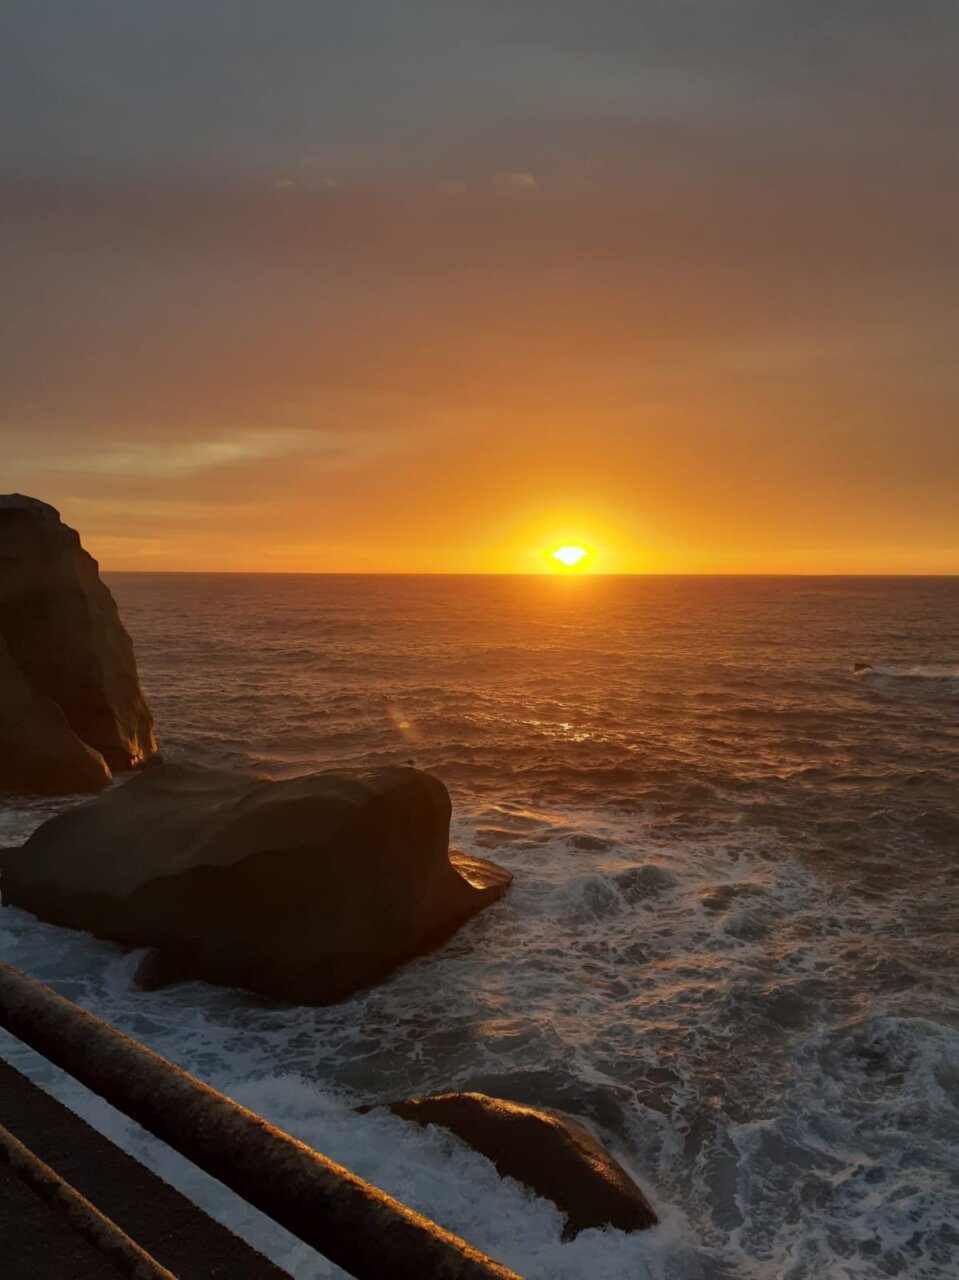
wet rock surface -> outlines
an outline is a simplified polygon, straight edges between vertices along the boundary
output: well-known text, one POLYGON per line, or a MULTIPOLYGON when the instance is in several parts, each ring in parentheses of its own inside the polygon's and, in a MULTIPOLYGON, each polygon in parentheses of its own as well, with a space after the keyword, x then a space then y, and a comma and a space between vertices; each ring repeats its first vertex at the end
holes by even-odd
POLYGON ((633 1179, 582 1124, 566 1115, 476 1093, 451 1093, 389 1103, 392 1113, 419 1124, 443 1126, 494 1163, 501 1176, 513 1178, 554 1202, 567 1218, 563 1238, 571 1239, 586 1229, 610 1226, 629 1232, 657 1225, 658 1217, 633 1179))

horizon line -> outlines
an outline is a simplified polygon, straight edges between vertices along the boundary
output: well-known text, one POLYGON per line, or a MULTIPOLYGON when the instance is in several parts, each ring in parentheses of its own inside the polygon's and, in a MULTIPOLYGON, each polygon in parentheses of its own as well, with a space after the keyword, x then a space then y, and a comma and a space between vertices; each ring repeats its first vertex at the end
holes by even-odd
POLYGON ((101 573, 153 576, 282 576, 398 578, 539 578, 547 580, 649 578, 817 578, 896 579, 919 578, 951 579, 959 578, 959 572, 889 572, 823 571, 745 572, 723 571, 650 571, 630 573, 591 572, 583 573, 544 572, 420 571, 330 570, 221 570, 169 569, 115 569, 98 566, 101 573))

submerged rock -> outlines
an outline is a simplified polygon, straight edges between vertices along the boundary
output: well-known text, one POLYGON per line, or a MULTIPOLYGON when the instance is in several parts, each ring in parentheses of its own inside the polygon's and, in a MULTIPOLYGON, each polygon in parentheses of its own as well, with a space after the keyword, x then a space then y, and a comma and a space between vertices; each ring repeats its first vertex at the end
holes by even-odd
POLYGON ((51 793, 93 789, 109 779, 101 767, 116 771, 133 768, 156 753, 152 719, 139 685, 132 643, 122 624, 111 593, 99 577, 97 564, 82 547, 77 532, 62 523, 55 509, 35 499, 16 494, 0 496, 0 635, 4 643, 2 702, 4 749, 0 757, 0 790, 51 793), (18 741, 23 759, 16 760, 18 741))
POLYGON ((389 1103, 392 1113, 422 1125, 438 1125, 447 1129, 494 1163, 500 1175, 511 1177, 531 1188, 536 1194, 552 1200, 567 1217, 563 1237, 569 1240, 585 1229, 610 1226, 628 1232, 653 1227, 659 1220, 641 1190, 619 1163, 610 1156, 582 1124, 560 1113, 545 1111, 479 1093, 452 1093, 389 1103))
POLYGON ((315 774, 280 782, 186 765, 158 765, 117 788, 48 821, 17 851, 4 856, 3 899, 50 922, 86 930, 129 945, 157 947, 162 954, 145 965, 145 985, 189 976, 241 987, 293 1002, 319 1004, 337 1000, 384 977, 402 963, 439 945, 470 917, 503 894, 513 877, 493 863, 449 852, 450 803, 445 786, 434 777, 411 768, 315 774))

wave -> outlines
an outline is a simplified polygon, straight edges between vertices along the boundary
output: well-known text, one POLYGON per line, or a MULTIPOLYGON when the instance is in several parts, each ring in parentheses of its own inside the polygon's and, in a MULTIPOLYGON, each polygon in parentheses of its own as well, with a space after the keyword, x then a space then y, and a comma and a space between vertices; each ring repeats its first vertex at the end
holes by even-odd
POLYGON ((856 664, 853 673, 856 678, 881 677, 891 679, 924 680, 959 680, 959 664, 934 663, 936 664, 888 665, 856 664))

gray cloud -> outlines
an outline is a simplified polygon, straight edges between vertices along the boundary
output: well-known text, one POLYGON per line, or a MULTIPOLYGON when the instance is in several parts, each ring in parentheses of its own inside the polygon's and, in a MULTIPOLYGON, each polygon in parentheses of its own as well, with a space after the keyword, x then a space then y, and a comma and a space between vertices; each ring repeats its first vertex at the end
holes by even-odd
POLYGON ((570 127, 596 143, 588 128, 633 126, 652 145, 682 146, 703 137, 732 151, 804 150, 819 154, 942 155, 956 132, 958 10, 947 0, 620 0, 450 4, 439 0, 325 0, 315 5, 296 0, 171 0, 146 6, 117 0, 7 0, 4 16, 1 155, 20 171, 141 175, 214 172, 294 178, 299 170, 361 175, 396 169, 430 171, 468 153, 472 160, 494 171, 535 171, 536 147, 582 163, 589 154, 561 136, 570 127))
POLYGON ((166 0, 160 5, 108 0, 7 0, 0 63, 0 237, 6 313, 0 343, 0 424, 7 472, 44 487, 55 470, 71 494, 111 512, 144 503, 175 527, 187 505, 197 528, 217 525, 204 503, 255 503, 269 526, 269 496, 296 490, 307 513, 315 492, 352 520, 338 468, 355 467, 367 499, 401 525, 419 519, 417 467, 470 468, 499 441, 518 458, 499 481, 517 503, 530 483, 563 485, 562 467, 540 440, 569 443, 585 422, 596 451, 576 465, 582 483, 601 493, 637 476, 627 501, 656 510, 660 491, 683 491, 702 508, 712 475, 726 466, 733 481, 789 473, 795 494, 765 494, 770 513, 832 503, 840 489, 893 506, 914 486, 910 520, 945 523, 954 501, 959 380, 952 357, 959 266, 957 6, 928 0, 575 0, 450 3, 446 0, 166 0))

